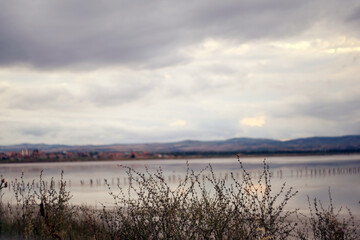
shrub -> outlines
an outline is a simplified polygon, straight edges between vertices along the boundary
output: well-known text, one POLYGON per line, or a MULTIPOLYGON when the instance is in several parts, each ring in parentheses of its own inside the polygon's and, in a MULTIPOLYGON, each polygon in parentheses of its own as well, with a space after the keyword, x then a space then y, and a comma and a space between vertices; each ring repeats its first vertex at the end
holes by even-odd
POLYGON ((15 200, 14 204, 4 205, 1 192, 6 185, 3 179, 0 184, 0 234, 21 239, 204 239, 248 239, 252 240, 289 239, 357 239, 357 231, 354 218, 349 210, 349 217, 340 221, 340 211, 335 211, 330 194, 330 206, 325 209, 320 201, 315 198, 312 206, 309 200, 310 215, 296 220, 296 216, 300 216, 297 209, 289 211, 285 209, 287 203, 298 193, 291 188, 287 188, 285 182, 278 191, 274 191, 271 182, 271 173, 264 159, 262 173, 255 181, 246 170, 238 157, 239 167, 242 173, 242 177, 239 181, 232 173, 229 180, 217 178, 210 165, 197 174, 188 167, 184 179, 175 187, 171 186, 165 181, 165 177, 161 168, 152 173, 147 169, 143 172, 138 172, 131 168, 123 166, 127 174, 129 184, 124 188, 119 185, 116 194, 107 183, 109 193, 114 199, 113 206, 103 206, 101 210, 85 206, 73 206, 68 203, 71 198, 70 192, 66 190, 66 184, 62 173, 57 187, 53 178, 48 184, 43 180, 41 172, 39 182, 25 183, 23 176, 10 184, 14 192, 15 200))
POLYGON ((220 239, 284 239, 290 236, 294 229, 296 224, 287 220, 298 211, 285 211, 284 208, 288 201, 297 193, 291 188, 285 190, 285 183, 278 192, 273 195, 269 168, 265 161, 263 171, 258 180, 254 182, 238 158, 243 174, 243 181, 240 182, 231 174, 231 183, 227 183, 224 179, 217 179, 211 167, 196 174, 188 168, 185 178, 176 188, 172 188, 166 183, 161 167, 154 174, 146 170, 145 174, 126 167, 129 180, 128 189, 119 188, 119 194, 113 193, 109 187, 110 193, 114 200, 115 209, 109 211, 105 206, 99 216, 103 221, 103 226, 111 239, 121 239, 125 238, 138 239, 207 239, 211 238, 220 239), (201 179, 201 174, 209 169, 210 175, 201 179), (210 189, 205 188, 210 184, 210 189))
POLYGON ((3 198, 3 194, 2 189, 7 188, 8 186, 8 184, 4 178, 0 175, 0 180, 1 178, 0 185, 0 238, 1 236, 1 235, 3 227, 3 222, 5 215, 4 206, 2 198, 3 198))
POLYGON ((301 239, 338 240, 353 240, 358 239, 359 234, 358 227, 355 223, 355 219, 350 210, 347 207, 347 218, 342 212, 342 206, 336 211, 333 205, 331 193, 329 188, 329 205, 326 209, 321 201, 315 198, 311 204, 309 197, 308 200, 309 206, 310 216, 305 216, 301 221, 303 228, 298 231, 298 238, 301 239))
POLYGON ((2 207, 4 217, 2 224, 4 229, 2 229, 5 234, 18 236, 22 238, 29 239, 38 238, 43 239, 47 239, 51 238, 56 239, 62 239, 66 234, 71 226, 69 219, 71 220, 73 214, 72 207, 69 206, 70 193, 66 189, 66 181, 63 180, 63 172, 59 183, 59 188, 57 188, 55 180, 52 178, 49 185, 42 180, 42 173, 41 171, 38 192, 35 186, 35 181, 28 183, 25 182, 22 175, 20 180, 16 179, 11 183, 11 187, 14 193, 15 204, 9 205, 6 208, 2 207))

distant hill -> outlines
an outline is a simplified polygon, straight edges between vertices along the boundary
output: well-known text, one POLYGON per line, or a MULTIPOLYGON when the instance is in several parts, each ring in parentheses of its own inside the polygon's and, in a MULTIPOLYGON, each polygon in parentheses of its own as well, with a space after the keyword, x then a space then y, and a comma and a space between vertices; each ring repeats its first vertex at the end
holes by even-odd
POLYGON ((38 149, 45 152, 76 151, 92 152, 123 152, 140 151, 162 153, 183 153, 190 152, 209 153, 213 152, 222 153, 226 152, 255 153, 300 152, 360 152, 360 135, 350 135, 352 136, 330 137, 319 137, 303 138, 283 141, 268 139, 242 138, 236 138, 220 141, 195 141, 191 140, 167 143, 154 143, 132 144, 93 145, 83 145, 79 146, 67 145, 30 144, 24 144, 0 146, 0 152, 16 151, 20 151, 25 148, 32 149, 38 149))

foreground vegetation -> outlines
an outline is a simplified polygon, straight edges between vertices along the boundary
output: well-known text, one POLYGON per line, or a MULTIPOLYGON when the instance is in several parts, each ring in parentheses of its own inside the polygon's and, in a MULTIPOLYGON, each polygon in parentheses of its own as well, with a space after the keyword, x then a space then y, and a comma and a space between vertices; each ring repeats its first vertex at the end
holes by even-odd
POLYGON ((183 181, 175 188, 169 186, 165 181, 161 168, 154 173, 145 170, 144 174, 125 167, 129 180, 129 184, 126 189, 120 187, 115 194, 109 186, 109 194, 114 198, 114 206, 97 209, 85 206, 73 206, 68 203, 71 198, 70 192, 66 190, 66 182, 61 175, 58 188, 53 178, 48 186, 40 175, 39 188, 35 188, 35 181, 27 184, 22 178, 10 184, 15 193, 16 202, 9 204, 2 200, 2 190, 8 186, 6 180, 1 180, 0 187, 0 239, 161 239, 313 239, 357 239, 358 229, 353 216, 349 210, 347 217, 343 219, 340 211, 335 211, 331 200, 329 207, 325 207, 317 200, 309 201, 310 212, 309 216, 299 214, 297 209, 289 210, 284 209, 288 202, 298 193, 284 183, 279 191, 274 192, 271 183, 271 176, 268 165, 264 162, 263 172, 257 180, 252 179, 239 160, 239 167, 243 172, 243 176, 240 182, 232 175, 230 181, 216 178, 210 166, 202 171, 209 171, 210 175, 206 177, 189 169, 183 181))

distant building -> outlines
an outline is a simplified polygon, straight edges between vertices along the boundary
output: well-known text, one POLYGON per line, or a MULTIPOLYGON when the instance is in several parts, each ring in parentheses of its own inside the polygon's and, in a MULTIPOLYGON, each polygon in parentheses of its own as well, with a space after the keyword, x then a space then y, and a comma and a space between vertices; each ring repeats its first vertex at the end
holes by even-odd
POLYGON ((29 151, 26 147, 25 149, 21 150, 21 154, 24 158, 25 157, 29 156, 29 151))

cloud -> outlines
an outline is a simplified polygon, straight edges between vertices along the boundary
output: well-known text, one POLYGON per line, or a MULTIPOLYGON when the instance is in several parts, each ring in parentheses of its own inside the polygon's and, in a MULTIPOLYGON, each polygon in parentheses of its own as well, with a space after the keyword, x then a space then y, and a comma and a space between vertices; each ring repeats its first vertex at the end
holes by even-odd
POLYGON ((18 68, 14 74, 12 71, 0 73, 0 79, 10 79, 7 81, 0 81, 0 105, 9 109, 19 109, 32 111, 37 110, 72 111, 82 111, 97 108, 118 106, 143 100, 154 93, 159 87, 161 80, 155 79, 159 76, 154 73, 149 74, 139 71, 127 71, 119 72, 113 68, 109 68, 92 72, 80 73, 69 73, 61 71, 57 72, 44 72, 38 73, 18 68))
POLYGON ((359 7, 354 8, 352 13, 347 17, 347 21, 350 22, 357 22, 359 25, 360 21, 360 5, 357 6, 359 7))
POLYGON ((95 105, 99 107, 107 107, 125 104, 138 100, 143 98, 151 92, 156 85, 152 84, 148 81, 122 81, 109 84, 102 84, 100 83, 88 85, 85 98, 91 102, 95 105))
POLYGON ((173 127, 184 126, 187 124, 186 121, 182 120, 178 120, 176 121, 175 121, 169 124, 169 126, 173 127))
MULTIPOLYGON (((339 1, 297 1, 275 0, 271 2, 250 0, 242 1, 185 1, 169 2, 163 1, 149 2, 144 0, 131 2, 125 1, 109 1, 105 2, 91 1, 84 2, 79 0, 71 1, 57 0, 51 1, 41 0, 36 2, 23 0, 15 2, 4 1, 0 2, 0 66, 21 65, 29 66, 41 69, 95 69, 102 66, 115 65, 123 65, 138 68, 156 68, 183 63, 188 61, 186 57, 180 53, 179 49, 196 44, 208 38, 221 39, 227 39, 237 42, 245 42, 256 39, 277 39, 296 35, 308 29, 316 22, 337 19, 340 26, 342 19, 351 14, 346 11, 356 5, 356 1, 347 1, 346 7, 339 1)), ((357 13, 352 13, 350 19, 356 19, 357 13)))
MULTIPOLYGON (((352 53, 330 55, 320 50, 343 44, 341 38, 334 38, 321 43, 322 49, 310 39, 305 40, 311 44, 306 50, 275 48, 271 42, 252 42, 247 44, 246 50, 232 51, 231 49, 244 49, 241 45, 223 40, 216 40, 216 48, 198 55, 198 51, 203 51, 202 44, 189 48, 188 57, 193 59, 191 63, 158 69, 133 69, 110 67, 84 72, 48 71, 37 72, 33 70, 19 68, 0 71, 0 80, 6 83, 6 91, 0 94, 0 105, 2 116, 9 120, 3 124, 1 143, 6 144, 26 141, 33 142, 65 143, 69 144, 146 142, 159 141, 173 141, 187 139, 213 140, 237 137, 249 137, 288 138, 321 135, 337 135, 354 134, 359 132, 359 118, 356 108, 359 97, 357 77, 360 73, 352 53), (32 131, 37 124, 49 126, 49 131, 40 136, 41 131, 32 131), (265 116, 263 127, 257 127, 252 118, 265 116), (169 124, 186 119, 186 125, 170 127, 169 124), (251 118, 246 123, 254 126, 241 125, 241 118, 251 118), (21 118, 21 124, 11 127, 10 121, 19 121, 21 118), (57 128, 51 132, 52 125, 57 128)), ((301 41, 295 39, 279 42, 293 44, 301 41)))
POLYGON ((48 134, 54 131, 50 128, 34 127, 30 127, 28 128, 24 128, 20 130, 20 133, 24 135, 28 135, 38 137, 43 137, 48 134))
POLYGON ((360 111, 358 106, 360 106, 360 101, 359 97, 354 99, 349 99, 334 101, 334 99, 324 99, 316 101, 312 101, 311 103, 305 104, 300 104, 296 106, 295 105, 297 113, 300 114, 315 117, 331 121, 343 121, 360 120, 360 111))
POLYGON ((257 117, 246 117, 242 118, 240 122, 241 124, 241 125, 253 127, 262 127, 265 123, 265 117, 263 116, 259 116, 257 117))
POLYGON ((50 109, 59 110, 59 109, 66 110, 72 110, 79 106, 79 101, 71 92, 66 89, 59 89, 53 88, 41 89, 21 88, 19 89, 12 89, 7 91, 6 95, 0 96, 3 101, 3 105, 7 108, 11 109, 34 110, 40 110, 45 109, 52 110, 50 109))
POLYGON ((1 132, 0 143, 38 142, 79 144, 96 143, 171 141, 187 139, 213 140, 237 137, 261 137, 286 139, 319 135, 333 135, 360 134, 360 118, 358 109, 360 96, 359 68, 360 46, 358 19, 359 6, 356 0, 351 0, 344 4, 340 0, 298 1, 277 0, 267 1, 254 0, 196 1, 117 1, 111 0, 106 2, 73 0, 33 1, 20 0, 15 2, 0 1, 0 128, 1 132))
POLYGON ((6 82, 0 82, 0 94, 4 93, 8 90, 9 84, 6 82))

